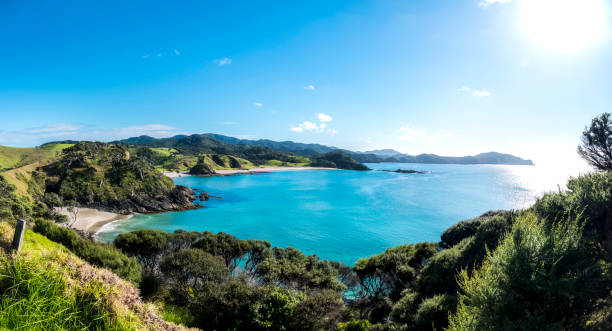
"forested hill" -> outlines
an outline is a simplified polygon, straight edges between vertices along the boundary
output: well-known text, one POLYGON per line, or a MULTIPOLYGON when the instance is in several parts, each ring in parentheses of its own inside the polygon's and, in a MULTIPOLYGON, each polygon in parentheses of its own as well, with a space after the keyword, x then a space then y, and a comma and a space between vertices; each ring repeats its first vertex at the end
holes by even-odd
POLYGON ((533 162, 513 155, 494 152, 483 153, 472 156, 452 157, 429 154, 410 155, 391 150, 382 150, 366 152, 358 152, 317 144, 308 144, 289 141, 278 142, 266 139, 254 140, 241 139, 217 134, 207 133, 208 134, 182 135, 158 139, 147 136, 134 137, 114 142, 119 143, 152 147, 176 148, 182 151, 233 155, 253 161, 254 155, 259 159, 283 159, 282 154, 291 154, 300 156, 311 157, 339 150, 349 154, 356 162, 367 163, 391 162, 406 163, 449 164, 495 164, 518 165, 533 165, 533 162))
POLYGON ((190 188, 175 185, 172 180, 162 174, 144 159, 136 155, 131 154, 129 150, 121 146, 96 142, 80 142, 73 146, 65 149, 56 159, 31 171, 29 179, 24 178, 28 191, 35 200, 43 201, 47 204, 53 206, 69 205, 75 203, 84 206, 109 210, 121 213, 141 212, 139 213, 192 209, 196 207, 192 202, 195 198, 190 188))
MULTIPOLYGON (((213 158, 226 157, 240 158, 249 162, 256 166, 306 166, 327 167, 351 170, 368 170, 368 168, 355 160, 350 152, 330 148, 324 149, 320 148, 316 151, 308 147, 316 148, 325 146, 285 142, 279 143, 268 141, 264 145, 258 144, 252 144, 234 138, 217 135, 214 137, 208 134, 195 134, 190 136, 180 135, 168 138, 162 138, 158 139, 147 136, 135 137, 113 142, 113 144, 123 145, 133 149, 140 147, 148 147, 159 153, 163 148, 171 154, 166 157, 164 168, 170 170, 179 169, 181 164, 186 164, 191 170, 196 164, 194 157, 196 158, 200 168, 206 163, 202 158, 209 157, 213 158), (281 149, 277 149, 280 145, 293 146, 281 149), (167 165, 171 162, 175 165, 167 165), (215 138, 224 139, 222 141, 215 138)), ((216 164, 211 164, 206 172, 212 171, 214 167, 221 166, 217 161, 216 164)))

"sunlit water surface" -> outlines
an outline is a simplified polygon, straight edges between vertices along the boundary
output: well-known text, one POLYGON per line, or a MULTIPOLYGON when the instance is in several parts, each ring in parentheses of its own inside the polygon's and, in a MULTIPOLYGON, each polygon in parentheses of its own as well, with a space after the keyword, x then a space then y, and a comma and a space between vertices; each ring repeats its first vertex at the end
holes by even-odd
POLYGON ((204 202, 206 208, 181 212, 172 212, 150 215, 137 215, 129 219, 108 224, 97 233, 98 239, 111 241, 120 233, 147 228, 158 229, 170 232, 179 229, 198 231, 228 232, 242 239, 261 239, 270 241, 273 246, 285 247, 293 246, 309 254, 315 254, 323 258, 353 264, 357 259, 379 253, 396 245, 426 241, 438 241, 442 232, 456 222, 477 216, 488 210, 527 208, 545 191, 556 190, 565 183, 569 169, 561 169, 526 166, 400 164, 399 164, 383 163, 367 165, 376 171, 333 171, 319 170, 291 171, 220 177, 185 177, 174 180, 178 184, 198 189, 223 198, 204 202), (394 170, 399 168, 428 171, 426 174, 402 174, 377 170, 394 170))

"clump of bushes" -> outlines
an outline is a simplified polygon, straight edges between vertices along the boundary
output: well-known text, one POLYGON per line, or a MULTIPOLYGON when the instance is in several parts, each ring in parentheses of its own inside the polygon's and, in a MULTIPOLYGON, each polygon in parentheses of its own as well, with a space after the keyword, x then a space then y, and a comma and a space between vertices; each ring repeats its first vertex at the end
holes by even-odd
POLYGON ((529 213, 518 218, 510 233, 495 251, 489 252, 481 266, 470 274, 465 269, 460 272, 459 283, 464 294, 460 295, 458 310, 450 319, 449 330, 495 330, 502 326, 508 329, 578 329, 584 327, 578 317, 591 307, 590 302, 605 287, 601 278, 602 271, 596 257, 583 245, 581 224, 575 220, 558 222, 549 231, 544 223, 539 222, 535 214, 529 213))
POLYGON ((119 235, 113 244, 121 250, 141 262, 147 275, 158 280, 159 288, 147 294, 162 299, 171 306, 185 308, 193 318, 193 325, 206 329, 224 330, 237 328, 255 330, 332 329, 339 320, 343 310, 342 291, 347 288, 338 279, 343 265, 320 260, 315 256, 307 256, 293 248, 271 248, 269 242, 254 240, 242 240, 224 233, 178 231, 171 233, 153 230, 141 230, 119 235))
POLYGON ((45 236, 51 240, 63 245, 79 257, 93 265, 109 269, 121 277, 134 283, 139 283, 142 278, 142 268, 136 259, 128 257, 119 250, 109 245, 97 242, 91 239, 84 239, 78 235, 75 231, 56 225, 54 222, 38 219, 35 223, 33 230, 45 236))

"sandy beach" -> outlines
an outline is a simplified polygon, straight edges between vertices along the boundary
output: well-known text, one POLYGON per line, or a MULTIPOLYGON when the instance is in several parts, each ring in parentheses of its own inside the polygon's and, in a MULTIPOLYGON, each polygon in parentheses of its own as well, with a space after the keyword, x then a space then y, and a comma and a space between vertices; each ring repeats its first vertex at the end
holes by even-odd
MULTIPOLYGON (((72 226, 73 229, 79 230, 93 234, 99 230, 104 225, 111 222, 122 219, 127 219, 133 215, 125 215, 88 208, 78 208, 77 220, 72 226)), ((56 207, 55 211, 68 217, 68 223, 72 222, 72 215, 68 212, 67 207, 56 207)))
MULTIPOLYGON (((315 170, 341 170, 336 168, 316 167, 259 167, 261 168, 239 169, 225 169, 215 170, 216 174, 211 176, 224 176, 240 174, 248 174, 268 172, 287 171, 315 170)), ((168 177, 173 178, 191 176, 188 172, 164 172, 163 174, 168 177)))

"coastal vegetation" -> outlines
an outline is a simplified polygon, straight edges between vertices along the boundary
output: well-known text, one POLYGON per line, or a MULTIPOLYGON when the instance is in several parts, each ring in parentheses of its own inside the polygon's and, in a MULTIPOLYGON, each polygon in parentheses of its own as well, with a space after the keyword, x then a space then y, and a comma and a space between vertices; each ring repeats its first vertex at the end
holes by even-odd
MULTIPOLYGON (((612 132, 605 113, 587 129, 580 151, 597 153, 596 171, 570 179, 565 190, 544 194, 528 209, 516 211, 490 211, 476 218, 456 223, 441 234, 440 241, 401 245, 359 260, 352 266, 307 255, 294 248, 280 248, 262 240, 243 240, 226 233, 143 230, 120 234, 112 244, 97 243, 57 224, 62 218, 53 212, 52 206, 73 201, 90 206, 117 207, 116 201, 130 198, 132 209, 152 205, 139 199, 158 199, 157 191, 171 197, 176 187, 158 172, 146 157, 123 146, 98 143, 77 143, 44 165, 32 168, 26 181, 27 197, 4 177, 0 177, 0 327, 8 329, 182 329, 162 318, 204 330, 510 330, 538 329, 557 330, 577 329, 610 330, 612 325, 612 170, 597 165, 612 161, 612 155, 598 153, 610 147, 611 138, 588 140, 593 132, 612 132), (17 217, 35 221, 33 231, 27 229, 24 249, 18 254, 8 249, 17 217)), ((344 154, 331 152, 319 162, 351 162, 344 154)))
POLYGON ((135 212, 153 212, 190 209, 195 208, 192 202, 195 198, 191 189, 176 185, 168 178, 155 169, 146 159, 132 154, 126 148, 116 145, 93 142, 80 142, 67 148, 52 162, 31 168, 27 176, 15 177, 17 184, 26 186, 30 198, 51 208, 61 206, 83 206, 108 210, 124 214, 135 212))

